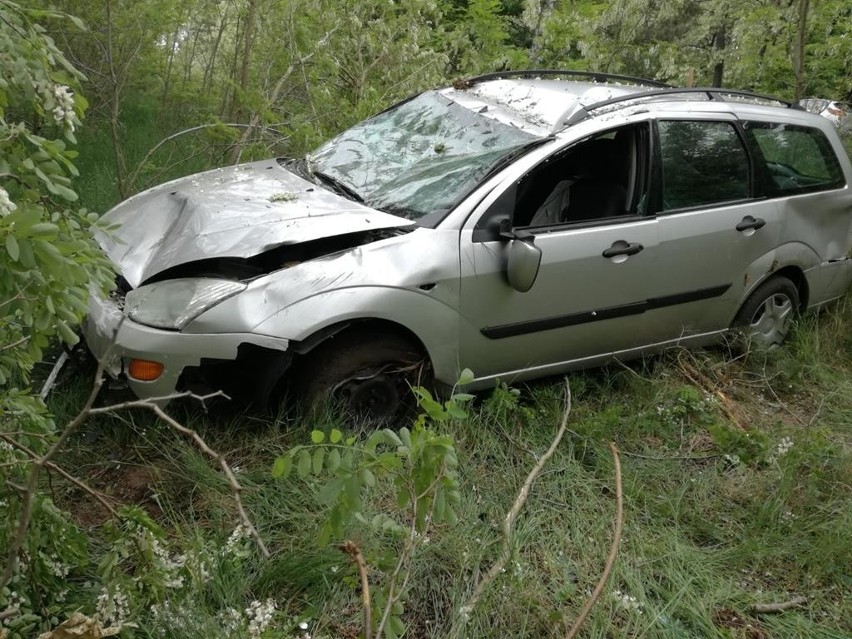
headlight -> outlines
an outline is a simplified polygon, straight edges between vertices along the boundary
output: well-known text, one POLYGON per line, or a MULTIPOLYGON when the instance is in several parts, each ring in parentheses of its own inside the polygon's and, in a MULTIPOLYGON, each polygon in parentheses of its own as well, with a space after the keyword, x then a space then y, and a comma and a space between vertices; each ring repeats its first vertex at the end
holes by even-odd
POLYGON ((140 324, 167 329, 181 329, 189 322, 203 312, 224 300, 244 290, 247 285, 239 282, 211 279, 188 278, 164 281, 140 287, 127 293, 125 308, 129 317, 140 324))

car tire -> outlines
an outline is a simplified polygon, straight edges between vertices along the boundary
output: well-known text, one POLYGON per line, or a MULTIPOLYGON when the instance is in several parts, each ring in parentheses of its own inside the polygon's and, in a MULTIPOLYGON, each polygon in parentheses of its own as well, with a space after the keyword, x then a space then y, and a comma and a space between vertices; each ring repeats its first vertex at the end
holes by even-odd
POLYGON ((391 424, 412 414, 416 405, 411 386, 430 386, 432 380, 431 365, 422 351, 409 340, 397 335, 383 335, 362 331, 346 331, 328 339, 310 352, 300 370, 296 390, 300 403, 310 415, 328 407, 342 410, 347 416, 360 422, 375 425, 391 424))
POLYGON ((746 351, 760 351, 767 352, 777 349, 785 339, 799 310, 799 293, 794 283, 786 277, 777 276, 761 284, 748 298, 739 311, 732 326, 738 333, 741 346, 746 351))

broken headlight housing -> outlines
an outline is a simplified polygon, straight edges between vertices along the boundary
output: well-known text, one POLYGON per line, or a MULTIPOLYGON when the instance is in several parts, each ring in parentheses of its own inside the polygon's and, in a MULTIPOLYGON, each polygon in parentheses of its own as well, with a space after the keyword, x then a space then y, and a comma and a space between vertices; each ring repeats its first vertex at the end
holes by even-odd
POLYGON ((247 284, 227 280, 196 278, 183 278, 149 284, 133 290, 127 293, 125 309, 129 318, 138 323, 149 326, 166 329, 179 330, 200 314, 219 303, 245 290, 247 284))

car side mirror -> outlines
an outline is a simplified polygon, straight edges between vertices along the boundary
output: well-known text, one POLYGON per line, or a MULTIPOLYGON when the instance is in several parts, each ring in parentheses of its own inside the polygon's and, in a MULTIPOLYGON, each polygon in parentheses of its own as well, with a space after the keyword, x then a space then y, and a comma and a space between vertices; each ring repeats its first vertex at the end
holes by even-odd
POLYGON ((531 289, 537 277, 541 262, 542 253, 540 248, 535 245, 535 236, 531 233, 522 231, 514 233, 509 249, 507 267, 507 278, 511 287, 520 292, 526 292, 531 289))

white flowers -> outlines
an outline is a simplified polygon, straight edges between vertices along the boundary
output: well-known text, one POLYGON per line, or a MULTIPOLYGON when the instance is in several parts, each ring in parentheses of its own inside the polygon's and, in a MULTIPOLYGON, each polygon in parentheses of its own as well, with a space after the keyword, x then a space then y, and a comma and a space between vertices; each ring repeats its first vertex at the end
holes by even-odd
POLYGON ((120 586, 116 584, 109 591, 104 587, 97 599, 96 609, 99 620, 105 625, 115 626, 119 628, 125 624, 129 616, 129 604, 127 596, 122 592, 120 586))
POLYGON ((780 458, 787 454, 793 448, 793 440, 789 437, 784 436, 777 445, 772 455, 769 456, 768 461, 771 463, 775 463, 780 458))
POLYGON ((249 636, 254 639, 260 636, 270 624, 272 616, 275 611, 275 604, 272 599, 268 599, 264 602, 256 601, 252 601, 248 608, 245 609, 245 613, 248 620, 248 628, 249 636))
POLYGON ((67 127, 73 132, 77 123, 77 119, 74 110, 74 99, 73 94, 69 87, 64 85, 54 85, 53 90, 53 97, 55 105, 52 111, 53 116, 56 123, 67 127))
POLYGON ((231 555, 238 557, 247 557, 249 553, 244 540, 249 539, 251 534, 249 528, 243 524, 239 524, 234 530, 229 537, 223 550, 222 554, 226 556, 231 555))
POLYGON ((307 621, 303 621, 298 624, 298 627, 301 632, 302 633, 298 635, 298 639, 312 639, 312 635, 308 631, 309 625, 307 621))
POLYGON ((56 577, 63 578, 67 576, 70 570, 70 566, 62 563, 59 557, 54 554, 51 558, 41 553, 42 560, 45 565, 56 577))
POLYGON ((621 609, 637 613, 641 615, 642 613, 642 605, 637 598, 630 595, 619 590, 615 590, 612 594, 613 598, 616 600, 618 605, 621 609))
MULTIPOLYGON (((17 206, 14 202, 12 202, 6 190, 0 187, 0 217, 3 217, 16 210, 17 206)), ((6 446, 11 448, 7 443, 6 446)))
POLYGON ((783 437, 776 447, 776 456, 780 457, 786 454, 793 447, 793 442, 791 438, 787 437, 783 437))

